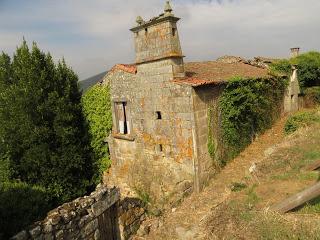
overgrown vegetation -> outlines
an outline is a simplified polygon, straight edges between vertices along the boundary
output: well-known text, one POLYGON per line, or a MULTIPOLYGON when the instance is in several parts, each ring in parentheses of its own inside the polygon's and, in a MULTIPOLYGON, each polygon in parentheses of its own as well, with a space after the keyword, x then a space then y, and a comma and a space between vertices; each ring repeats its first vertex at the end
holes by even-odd
POLYGON ((256 135, 271 127, 273 122, 278 116, 286 83, 285 79, 278 77, 268 78, 246 79, 237 76, 229 81, 220 98, 219 104, 221 115, 221 133, 220 140, 224 149, 222 153, 218 157, 223 164, 238 154, 247 146, 252 142, 256 135))
POLYGON ((23 227, 42 217, 47 210, 63 202, 68 201, 89 191, 94 187, 93 176, 96 167, 92 156, 87 127, 82 111, 81 94, 78 88, 78 78, 63 60, 55 64, 50 55, 42 52, 34 42, 30 50, 25 40, 16 50, 12 59, 5 53, 0 54, 0 177, 1 181, 0 190, 0 216, 1 234, 7 239, 23 227))
POLYGON ((314 105, 319 105, 320 103, 320 86, 314 86, 316 87, 312 87, 306 88, 304 92, 305 96, 305 100, 307 104, 314 105))
POLYGON ((307 52, 309 53, 302 54, 297 57, 286 60, 287 59, 280 60, 272 64, 270 68, 272 72, 281 73, 290 76, 291 72, 292 72, 291 67, 292 65, 296 65, 298 70, 298 77, 301 89, 302 89, 303 93, 306 88, 316 86, 320 86, 320 52, 307 52))
POLYGON ((312 110, 314 111, 304 111, 298 112, 293 115, 289 117, 285 125, 284 132, 285 130, 286 134, 290 134, 302 127, 308 126, 314 123, 319 122, 320 122, 320 115, 317 110, 312 110))
POLYGON ((98 182, 100 181, 104 171, 109 167, 111 163, 109 157, 108 147, 106 143, 105 144, 105 139, 112 130, 112 118, 110 96, 109 89, 109 85, 95 85, 86 92, 82 97, 82 102, 85 116, 89 126, 89 131, 91 138, 91 146, 94 152, 94 155, 97 172, 95 174, 95 181, 98 182))
POLYGON ((287 137, 283 142, 271 147, 274 151, 262 154, 267 158, 261 158, 257 164, 257 180, 248 179, 244 176, 231 184, 231 193, 227 200, 212 210, 210 214, 206 219, 206 228, 208 231, 208 239, 285 239, 320 239, 319 219, 317 215, 320 211, 320 198, 315 199, 288 214, 282 215, 266 210, 271 206, 305 189, 319 181, 319 171, 306 171, 305 167, 314 162, 320 159, 320 124, 315 124, 298 133, 293 137, 287 137))

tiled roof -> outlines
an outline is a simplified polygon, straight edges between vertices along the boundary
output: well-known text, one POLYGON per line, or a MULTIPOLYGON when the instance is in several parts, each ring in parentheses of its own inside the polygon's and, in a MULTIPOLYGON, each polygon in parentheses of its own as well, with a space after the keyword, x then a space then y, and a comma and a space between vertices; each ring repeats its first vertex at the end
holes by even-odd
POLYGON ((112 72, 113 72, 117 70, 121 70, 129 73, 135 74, 137 73, 137 69, 135 64, 117 64, 109 71, 112 72))
POLYGON ((268 70, 250 65, 245 63, 240 62, 234 63, 223 63, 215 61, 210 61, 206 62, 195 62, 185 63, 186 78, 179 78, 172 80, 176 83, 185 84, 193 86, 197 86, 213 84, 219 84, 223 83, 227 81, 231 78, 235 76, 246 77, 264 77, 268 76, 268 70))
MULTIPOLYGON (((264 77, 268 76, 268 70, 263 68, 257 67, 246 63, 240 62, 230 63, 226 63, 215 61, 208 61, 206 62, 195 62, 185 63, 186 77, 174 79, 173 82, 180 84, 184 84, 192 86, 197 86, 215 84, 219 84, 224 83, 234 76, 247 77, 264 77)), ((116 64, 109 72, 120 70, 133 74, 137 74, 137 69, 135 64, 116 64)))

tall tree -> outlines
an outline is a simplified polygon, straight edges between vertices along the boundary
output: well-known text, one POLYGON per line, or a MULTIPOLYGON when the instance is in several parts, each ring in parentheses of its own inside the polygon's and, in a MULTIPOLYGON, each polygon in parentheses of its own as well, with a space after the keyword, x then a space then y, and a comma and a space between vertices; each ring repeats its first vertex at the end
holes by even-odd
POLYGON ((4 53, 0 58, 0 81, 4 90, 0 95, 0 138, 0 154, 6 155, 9 160, 13 178, 32 184, 44 187, 61 200, 65 201, 79 195, 84 194, 91 183, 94 171, 93 167, 87 130, 82 113, 81 102, 81 94, 77 86, 78 79, 76 75, 66 64, 64 60, 55 65, 50 54, 43 53, 34 42, 30 51, 27 44, 24 40, 22 45, 18 47, 12 61, 4 53))

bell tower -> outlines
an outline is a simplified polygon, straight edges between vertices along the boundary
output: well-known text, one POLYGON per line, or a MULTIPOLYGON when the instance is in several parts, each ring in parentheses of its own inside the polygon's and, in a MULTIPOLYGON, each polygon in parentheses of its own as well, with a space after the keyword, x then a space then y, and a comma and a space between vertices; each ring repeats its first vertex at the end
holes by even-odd
POLYGON ((131 29, 134 34, 135 49, 136 55, 135 61, 137 65, 144 64, 157 61, 166 60, 172 60, 170 61, 165 61, 169 64, 172 65, 174 77, 184 77, 185 73, 184 72, 183 56, 180 43, 177 27, 177 22, 181 19, 174 16, 173 11, 168 0, 165 5, 164 12, 157 17, 155 17, 150 20, 146 22, 139 15, 136 20, 137 26, 131 29))

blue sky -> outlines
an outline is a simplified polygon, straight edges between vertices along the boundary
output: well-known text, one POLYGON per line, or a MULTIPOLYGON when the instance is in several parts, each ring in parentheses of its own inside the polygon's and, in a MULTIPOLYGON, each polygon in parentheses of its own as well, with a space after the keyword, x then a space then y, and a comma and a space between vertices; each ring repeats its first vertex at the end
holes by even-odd
MULTIPOLYGON (((51 53, 56 60, 64 57, 81 79, 86 78, 109 69, 116 63, 130 63, 134 61, 133 39, 131 33, 128 29, 134 26, 136 16, 141 15, 144 19, 148 19, 163 12, 164 0, 0 0, 0 50, 12 54, 18 44, 20 44, 24 36, 29 43, 36 41, 40 48, 51 53)), ((182 18, 178 27, 183 50, 187 61, 213 60, 222 55, 237 55, 245 57, 252 57, 260 55, 272 57, 288 57, 290 47, 300 46, 303 51, 320 50, 319 42, 320 36, 319 26, 320 20, 320 0, 314 0, 204 0, 171 0, 175 14, 182 18)))

